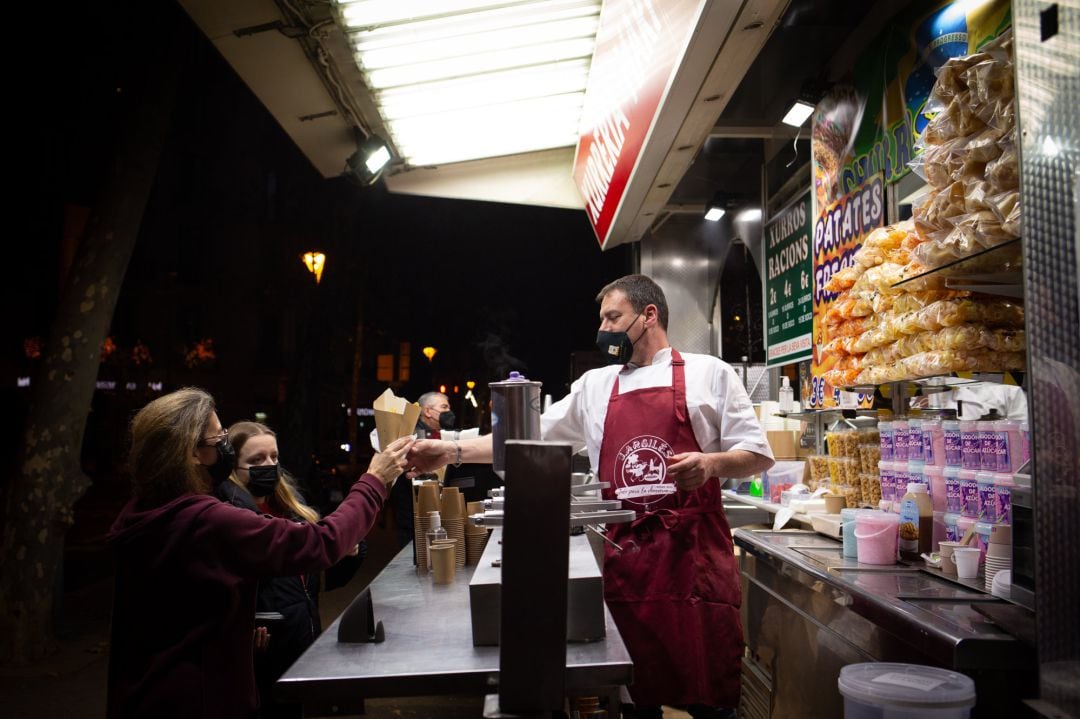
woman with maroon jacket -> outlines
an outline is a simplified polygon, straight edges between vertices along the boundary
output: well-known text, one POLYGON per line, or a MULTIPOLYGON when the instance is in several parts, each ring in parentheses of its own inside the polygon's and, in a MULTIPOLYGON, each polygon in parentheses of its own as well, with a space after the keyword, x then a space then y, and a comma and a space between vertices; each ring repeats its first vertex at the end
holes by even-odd
POLYGON ((344 557, 370 529, 394 479, 403 471, 411 438, 400 439, 372 458, 368 471, 356 482, 337 510, 317 523, 302 523, 258 514, 224 503, 213 496, 214 487, 228 478, 236 457, 216 413, 212 396, 201 390, 189 388, 162 397, 144 407, 132 421, 131 465, 134 495, 114 524, 109 539, 117 555, 117 573, 110 648, 108 717, 249 717, 255 715, 257 704, 252 658, 256 587, 260 578, 321 571, 344 557))

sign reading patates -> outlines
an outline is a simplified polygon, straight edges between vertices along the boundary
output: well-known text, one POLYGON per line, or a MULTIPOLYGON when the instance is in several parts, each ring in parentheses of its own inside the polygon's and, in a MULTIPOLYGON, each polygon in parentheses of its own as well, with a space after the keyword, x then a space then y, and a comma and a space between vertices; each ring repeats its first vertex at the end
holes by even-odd
POLYGON ((764 296, 767 360, 767 367, 784 365, 810 358, 812 353, 813 307, 813 268, 811 250, 811 199, 809 189, 805 195, 779 213, 764 226, 763 237, 766 278, 764 286, 764 296))
POLYGON ((602 249, 608 239, 614 219, 676 67, 686 48, 689 34, 697 20, 700 3, 696 0, 604 0, 590 72, 573 172, 573 177, 584 200, 586 212, 602 249))

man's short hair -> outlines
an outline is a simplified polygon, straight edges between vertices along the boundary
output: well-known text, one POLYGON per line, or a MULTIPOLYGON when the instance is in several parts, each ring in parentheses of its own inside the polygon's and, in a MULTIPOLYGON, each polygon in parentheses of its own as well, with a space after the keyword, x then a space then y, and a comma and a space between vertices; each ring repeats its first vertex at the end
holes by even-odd
POLYGON ((434 398, 441 397, 448 400, 448 396, 440 392, 436 392, 428 392, 421 395, 418 400, 418 404, 422 408, 426 407, 433 403, 434 398))
POLYGON ((666 331, 668 322, 668 308, 663 291, 657 283, 649 277, 641 274, 631 274, 618 279, 605 286, 596 297, 596 303, 601 304, 606 296, 615 291, 620 291, 624 293, 636 313, 641 313, 650 303, 657 307, 660 326, 666 331))

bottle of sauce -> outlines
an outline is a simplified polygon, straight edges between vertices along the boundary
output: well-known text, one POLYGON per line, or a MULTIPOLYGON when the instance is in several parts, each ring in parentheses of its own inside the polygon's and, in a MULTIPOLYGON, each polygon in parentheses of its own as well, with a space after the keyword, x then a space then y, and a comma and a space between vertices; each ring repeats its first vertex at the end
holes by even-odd
POLYGON ((899 548, 902 559, 918 560, 921 553, 928 553, 932 550, 933 530, 933 507, 927 485, 921 482, 912 482, 907 484, 907 492, 903 497, 900 504, 899 548))

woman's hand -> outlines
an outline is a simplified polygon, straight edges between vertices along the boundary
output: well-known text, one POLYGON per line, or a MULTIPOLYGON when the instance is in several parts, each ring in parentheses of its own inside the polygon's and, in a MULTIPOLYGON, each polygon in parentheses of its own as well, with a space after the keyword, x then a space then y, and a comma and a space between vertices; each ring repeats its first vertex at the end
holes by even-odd
POLYGON ((254 646, 255 650, 260 652, 264 651, 268 648, 270 639, 270 634, 266 626, 257 626, 254 631, 254 646))
POLYGON ((405 458, 415 442, 415 438, 411 436, 406 436, 392 442, 381 452, 374 455, 369 465, 367 472, 379 478, 386 486, 390 486, 397 477, 404 471, 406 464, 405 458))

